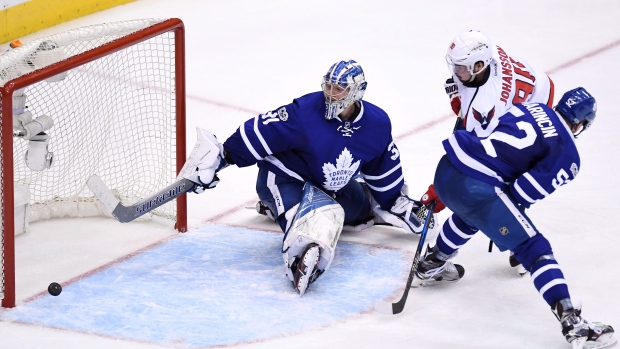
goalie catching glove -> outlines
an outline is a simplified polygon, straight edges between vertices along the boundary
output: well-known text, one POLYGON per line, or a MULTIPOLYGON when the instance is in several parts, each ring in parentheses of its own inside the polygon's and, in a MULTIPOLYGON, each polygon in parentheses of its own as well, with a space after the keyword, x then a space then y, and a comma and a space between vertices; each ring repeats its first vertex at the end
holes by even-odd
POLYGON ((394 226, 409 230, 416 234, 420 234, 422 232, 427 211, 422 203, 411 199, 407 195, 402 195, 397 198, 392 206, 388 211, 382 210, 379 205, 374 208, 374 212, 382 219, 386 222, 394 226))
POLYGON ((219 179, 216 175, 217 172, 229 165, 224 158, 224 154, 223 145, 218 142, 215 136, 208 131, 197 127, 197 140, 193 149, 176 179, 185 178, 197 184, 193 190, 196 193, 202 193, 206 189, 210 189, 215 187, 219 183, 219 179))

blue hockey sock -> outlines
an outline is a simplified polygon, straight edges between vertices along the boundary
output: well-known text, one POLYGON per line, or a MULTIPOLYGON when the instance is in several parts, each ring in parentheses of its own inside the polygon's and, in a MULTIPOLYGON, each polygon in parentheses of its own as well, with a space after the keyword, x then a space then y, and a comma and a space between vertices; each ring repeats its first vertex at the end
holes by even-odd
POLYGON ((548 304, 552 307, 556 303, 564 299, 570 299, 569 290, 559 265, 555 259, 541 259, 533 265, 531 272, 531 276, 535 286, 548 304))
POLYGON ((447 260, 455 254, 461 246, 465 244, 478 230, 473 228, 463 221, 460 217, 455 214, 453 214, 450 218, 445 221, 439 234, 435 248, 433 252, 435 253, 435 258, 442 260, 447 260))

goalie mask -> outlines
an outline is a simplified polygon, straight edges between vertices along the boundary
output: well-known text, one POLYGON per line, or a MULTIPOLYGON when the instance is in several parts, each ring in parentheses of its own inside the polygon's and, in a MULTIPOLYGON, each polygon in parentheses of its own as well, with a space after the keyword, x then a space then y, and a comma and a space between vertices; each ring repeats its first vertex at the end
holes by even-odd
POLYGON ((326 109, 325 118, 329 120, 337 116, 344 110, 352 104, 362 100, 367 84, 362 68, 355 60, 343 60, 332 65, 325 76, 323 77, 322 88, 325 97, 326 109))
POLYGON ((476 30, 469 30, 458 35, 452 40, 446 54, 446 60, 450 71, 454 74, 455 66, 461 66, 465 67, 471 76, 470 82, 473 81, 474 77, 490 64, 492 57, 492 44, 488 37, 481 32, 476 30), (480 61, 483 63, 483 68, 474 73, 474 65, 480 61))
POLYGON ((567 119, 573 128, 584 120, 583 127, 575 133, 575 137, 590 127, 596 116, 597 104, 595 98, 582 87, 578 87, 565 93, 554 109, 567 119))

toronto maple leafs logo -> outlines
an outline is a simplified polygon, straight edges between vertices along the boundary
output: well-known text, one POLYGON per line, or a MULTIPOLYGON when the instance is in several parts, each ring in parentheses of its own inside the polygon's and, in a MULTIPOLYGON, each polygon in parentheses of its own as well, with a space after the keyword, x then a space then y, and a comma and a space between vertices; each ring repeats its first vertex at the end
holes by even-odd
POLYGON ((482 113, 473 108, 472 109, 473 115, 475 119, 479 122, 483 129, 487 129, 486 128, 489 124, 489 123, 494 116, 495 112, 495 105, 491 110, 486 113, 482 113))
POLYGON ((326 180, 323 184, 324 188, 329 190, 336 191, 345 186, 357 171, 360 164, 360 160, 353 162, 353 156, 346 147, 338 157, 335 165, 329 162, 324 164, 322 168, 326 180))

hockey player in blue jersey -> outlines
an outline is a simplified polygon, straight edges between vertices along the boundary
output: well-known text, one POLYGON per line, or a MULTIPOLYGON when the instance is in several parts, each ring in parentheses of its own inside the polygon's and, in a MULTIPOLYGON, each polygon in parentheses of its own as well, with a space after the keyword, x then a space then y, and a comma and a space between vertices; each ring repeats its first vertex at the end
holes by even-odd
POLYGON ((492 131, 485 138, 464 130, 458 131, 442 142, 446 153, 437 166, 434 183, 438 199, 455 213, 449 218, 450 230, 442 230, 433 247, 428 250, 416 273, 418 285, 432 285, 438 283, 458 281, 464 274, 463 266, 454 267, 448 260, 479 230, 489 237, 502 251, 511 250, 518 261, 530 272, 535 286, 561 323, 563 335, 575 348, 590 347, 602 348, 615 343, 613 327, 600 323, 587 321, 581 317, 581 310, 573 305, 565 279, 548 240, 540 233, 526 213, 527 208, 550 195, 557 189, 573 180, 579 172, 580 159, 574 140, 578 134, 590 127, 596 117, 596 101, 584 88, 578 88, 565 93, 554 110, 543 103, 527 103, 515 105, 502 116, 491 120, 492 131))
POLYGON ((179 176, 200 184, 199 191, 217 185, 216 172, 229 165, 243 167, 257 164, 259 169, 256 187, 259 198, 285 233, 282 250, 286 273, 299 293, 303 295, 308 285, 329 268, 334 257, 334 251, 344 224, 369 221, 375 207, 384 220, 394 225, 419 233, 422 228, 421 219, 415 215, 426 212, 422 205, 407 197, 398 149, 391 136, 391 121, 384 110, 362 99, 367 85, 362 67, 353 60, 343 60, 332 65, 322 80, 322 90, 299 97, 292 102, 246 121, 222 145, 206 130, 198 129, 198 141, 179 176), (363 177, 367 191, 354 177, 363 177))
MULTIPOLYGON (((492 42, 488 36, 479 30, 468 30, 460 33, 451 40, 447 48, 445 59, 451 74, 444 86, 452 108, 457 117, 454 129, 465 129, 470 132, 474 132, 479 136, 484 137, 492 130, 489 126, 492 118, 498 118, 509 110, 515 104, 529 102, 543 103, 552 106, 554 97, 554 84, 550 77, 541 70, 519 57, 492 42)), ((420 201, 427 203, 434 199, 436 194, 432 183, 420 201)), ((519 263, 511 256, 509 260, 511 266, 516 267, 519 263)), ((440 212, 444 206, 440 204, 435 207, 435 212, 440 212)), ((519 273, 525 273, 524 269, 520 268, 519 273)), ((449 225, 441 228, 449 230, 449 225)))

